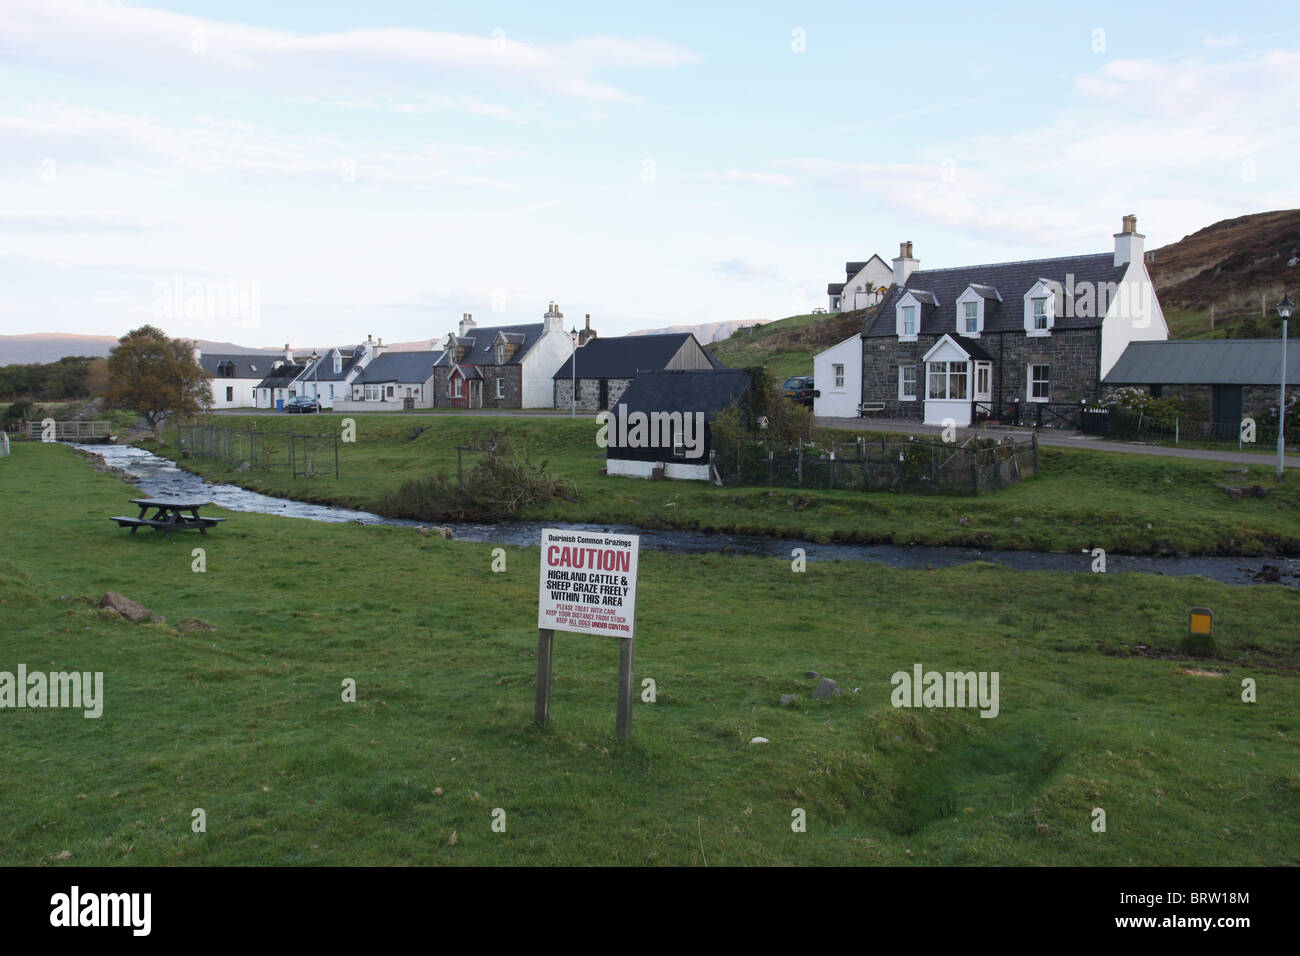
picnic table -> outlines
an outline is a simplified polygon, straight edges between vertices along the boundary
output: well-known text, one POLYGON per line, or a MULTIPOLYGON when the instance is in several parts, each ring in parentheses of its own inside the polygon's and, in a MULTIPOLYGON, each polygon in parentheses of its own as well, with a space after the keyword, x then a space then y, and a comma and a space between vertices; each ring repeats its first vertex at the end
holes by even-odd
POLYGON ((129 527, 132 535, 141 527, 150 527, 162 533, 164 538, 173 531, 197 528, 204 536, 209 527, 215 527, 224 519, 199 515, 199 508, 212 503, 207 500, 132 498, 131 503, 140 506, 138 517, 116 516, 109 519, 117 522, 120 527, 129 527), (151 509, 155 512, 152 518, 146 516, 151 509))

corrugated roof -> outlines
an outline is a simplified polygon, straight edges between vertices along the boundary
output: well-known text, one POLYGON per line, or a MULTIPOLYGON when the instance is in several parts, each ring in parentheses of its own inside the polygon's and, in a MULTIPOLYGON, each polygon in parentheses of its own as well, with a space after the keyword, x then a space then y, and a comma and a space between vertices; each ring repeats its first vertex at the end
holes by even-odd
MULTIPOLYGON (((632 378, 642 371, 663 369, 694 335, 688 333, 665 333, 592 339, 576 351, 577 377, 591 379, 632 378)), ((573 378, 572 364, 575 356, 570 356, 552 377, 556 380, 573 378)))
MULTIPOLYGON (((986 300, 984 330, 990 332, 1023 330, 1023 298, 1040 278, 1056 281, 1065 287, 1067 275, 1072 277, 1077 303, 1083 288, 1082 284, 1119 283, 1128 265, 1115 267, 1113 251, 1099 254, 958 267, 949 269, 919 270, 910 275, 904 287, 894 286, 885 299, 867 336, 891 336, 895 334, 895 305, 906 291, 923 290, 938 298, 939 306, 922 305, 919 333, 924 335, 950 333, 957 329, 956 301, 970 285, 995 288, 1003 298, 1002 302, 986 300)), ((1101 324, 1102 315, 1085 316, 1078 314, 1085 309, 1078 308, 1058 309, 1053 325, 1059 329, 1095 328, 1101 324)))
POLYGON ((399 382, 406 383, 423 383, 432 376, 434 365, 443 354, 438 351, 412 351, 410 352, 389 352, 381 355, 370 363, 354 381, 354 384, 399 382))
MULTIPOLYGON (((1129 344, 1102 383, 1106 385, 1162 385, 1167 384, 1280 385, 1282 343, 1280 339, 1219 339, 1134 342, 1129 344)), ((1288 385, 1300 385, 1300 342, 1288 343, 1287 379, 1288 385)))

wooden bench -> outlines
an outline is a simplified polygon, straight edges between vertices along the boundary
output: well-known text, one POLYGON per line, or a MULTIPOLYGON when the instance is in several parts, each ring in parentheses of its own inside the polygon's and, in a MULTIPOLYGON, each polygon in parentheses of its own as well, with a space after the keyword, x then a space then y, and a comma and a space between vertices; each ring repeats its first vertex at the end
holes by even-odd
POLYGON ((878 413, 885 411, 886 403, 882 401, 874 401, 872 402, 863 402, 858 407, 860 416, 878 413))
POLYGON ((114 516, 109 519, 116 521, 120 527, 129 527, 132 535, 141 527, 149 527, 162 533, 164 537, 172 531, 196 528, 204 535, 209 527, 214 527, 228 519, 211 517, 200 517, 196 520, 192 518, 177 521, 140 518, 136 518, 125 516, 114 516))

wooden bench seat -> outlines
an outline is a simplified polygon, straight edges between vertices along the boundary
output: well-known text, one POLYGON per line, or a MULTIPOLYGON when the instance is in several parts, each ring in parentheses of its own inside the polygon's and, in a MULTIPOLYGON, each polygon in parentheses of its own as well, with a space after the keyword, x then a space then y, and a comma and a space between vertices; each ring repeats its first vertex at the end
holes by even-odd
POLYGON ((860 415, 879 413, 885 411, 886 403, 881 401, 874 402, 864 402, 859 405, 859 411, 860 415))
POLYGON ((118 523, 119 527, 129 527, 132 535, 141 527, 149 527, 162 532, 164 536, 172 531, 193 528, 199 528, 201 534, 206 534, 207 527, 214 527, 228 519, 212 517, 187 518, 182 521, 170 521, 124 516, 114 516, 109 519, 118 523))

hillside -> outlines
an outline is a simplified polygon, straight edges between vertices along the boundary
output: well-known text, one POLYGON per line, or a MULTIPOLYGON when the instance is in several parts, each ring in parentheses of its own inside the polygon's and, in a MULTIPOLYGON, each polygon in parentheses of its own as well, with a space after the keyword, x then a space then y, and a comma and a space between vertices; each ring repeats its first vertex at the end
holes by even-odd
MULTIPOLYGON (((66 356, 106 357, 118 341, 118 337, 109 335, 91 335, 60 333, 37 333, 33 334, 0 335, 0 365, 42 363, 54 362, 66 356)), ((226 342, 198 340, 199 347, 206 352, 241 354, 255 354, 265 351, 281 351, 257 349, 226 342)))
POLYGON ((765 363, 779 380, 795 375, 812 375, 814 355, 860 331, 864 321, 874 310, 870 309, 832 314, 811 314, 794 316, 764 324, 738 329, 730 338, 707 347, 710 352, 723 362, 735 369, 765 363))
POLYGON ((1300 285, 1300 210, 1285 210, 1248 215, 1214 223, 1171 244, 1149 252, 1147 264, 1174 337, 1218 337, 1231 334, 1268 335, 1275 316, 1273 308, 1285 289, 1293 291, 1300 285), (1213 329, 1210 316, 1211 307, 1214 312, 1213 329))

